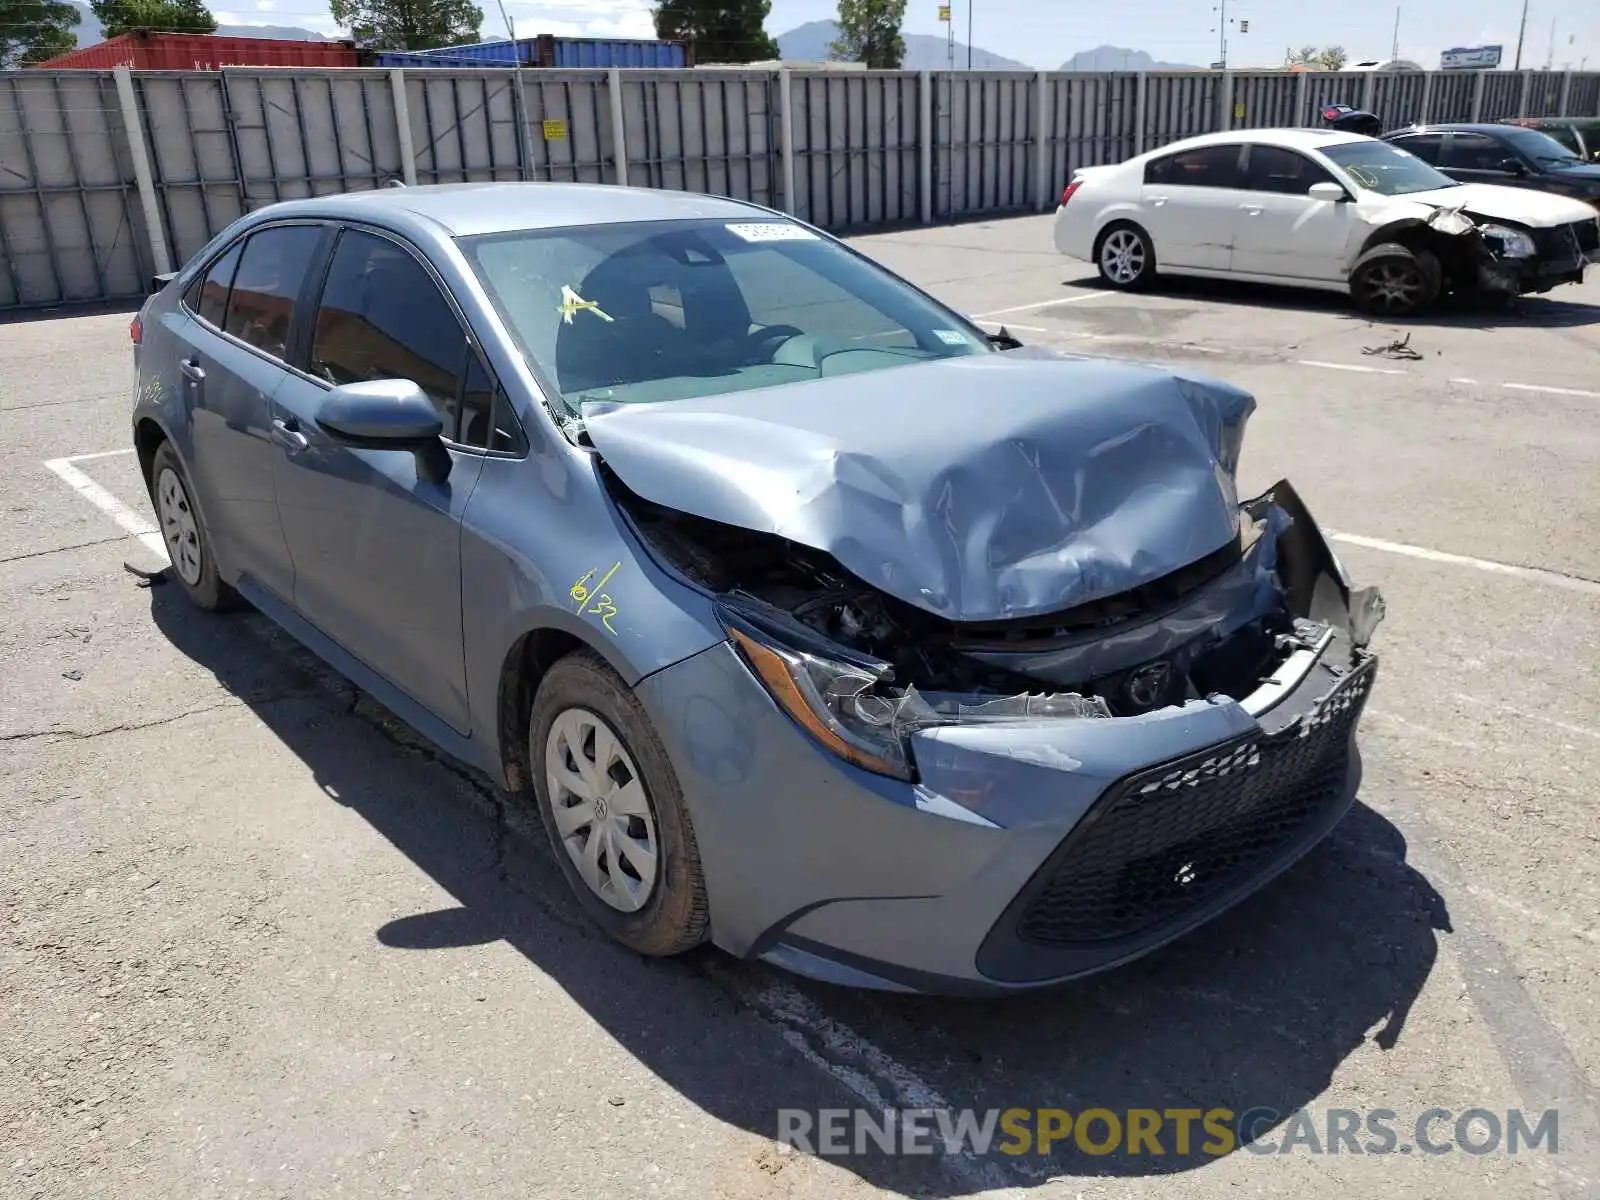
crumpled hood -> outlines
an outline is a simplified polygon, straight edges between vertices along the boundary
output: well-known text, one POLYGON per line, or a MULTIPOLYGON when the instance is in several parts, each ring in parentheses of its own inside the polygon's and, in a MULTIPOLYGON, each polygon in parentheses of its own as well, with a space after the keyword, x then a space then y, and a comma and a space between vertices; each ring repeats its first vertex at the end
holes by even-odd
POLYGON ((771 533, 828 553, 853 575, 910 604, 955 621, 994 620, 1058 611, 1140 586, 1217 550, 1237 535, 1238 514, 1234 475, 1242 432, 1255 400, 1231 385, 1156 368, 1026 349, 933 362, 767 389, 653 404, 584 403, 582 413, 588 435, 608 466, 634 492, 655 503, 715 521, 771 533))
POLYGON ((1584 220, 1593 220, 1597 216, 1594 207, 1580 200, 1530 189, 1478 183, 1467 183, 1454 187, 1409 194, 1399 198, 1447 208, 1461 208, 1470 214, 1491 219, 1511 221, 1534 227, 1547 228, 1584 220))

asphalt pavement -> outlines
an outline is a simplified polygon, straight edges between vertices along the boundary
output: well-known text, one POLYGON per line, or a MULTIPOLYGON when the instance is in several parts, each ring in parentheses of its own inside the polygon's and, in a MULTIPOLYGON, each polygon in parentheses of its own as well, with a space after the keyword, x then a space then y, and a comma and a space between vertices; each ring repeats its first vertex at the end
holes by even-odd
POLYGON ((1248 494, 1290 477, 1358 582, 1382 587, 1390 613, 1376 635, 1383 669, 1364 723, 1365 780, 1357 807, 1325 844, 1259 896, 1162 953, 1082 985, 1008 1001, 955 1001, 840 992, 707 951, 669 962, 645 962, 597 937, 580 916, 535 830, 468 769, 440 757, 256 614, 212 618, 124 568, 156 565, 139 535, 150 513, 128 444, 132 386, 127 310, 36 314, 0 324, 0 1197, 660 1196, 669 1197, 1040 1196, 1593 1196, 1600 1187, 1600 876, 1600 277, 1500 311, 1455 309, 1398 324, 1371 323, 1333 295, 1174 281, 1138 298, 1107 292, 1052 251, 1045 217, 862 236, 855 245, 967 313, 1065 351, 1164 361, 1239 383, 1257 395, 1240 481, 1248 494), (1393 1110, 1402 1141, 1428 1109, 1496 1114, 1559 1112, 1559 1151, 1315 1153, 1278 1126, 1248 1150, 1091 1155, 1069 1140, 1049 1154, 798 1156, 778 1148, 779 1109, 1305 1109, 1320 1129, 1329 1110, 1393 1110))

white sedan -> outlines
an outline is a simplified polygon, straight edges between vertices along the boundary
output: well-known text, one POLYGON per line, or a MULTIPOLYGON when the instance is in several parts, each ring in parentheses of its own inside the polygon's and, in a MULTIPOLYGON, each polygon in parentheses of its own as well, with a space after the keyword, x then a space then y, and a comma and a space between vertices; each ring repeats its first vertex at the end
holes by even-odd
POLYGON ((1349 292, 1368 311, 1396 315, 1424 307, 1446 291, 1514 295, 1581 280, 1587 262, 1600 259, 1600 227, 1595 208, 1578 200, 1523 189, 1455 182, 1407 151, 1366 136, 1319 129, 1232 130, 1188 139, 1115 165, 1080 168, 1065 189, 1055 218, 1055 244, 1060 253, 1095 264, 1104 282, 1121 290, 1142 287, 1160 273, 1294 285, 1349 292))

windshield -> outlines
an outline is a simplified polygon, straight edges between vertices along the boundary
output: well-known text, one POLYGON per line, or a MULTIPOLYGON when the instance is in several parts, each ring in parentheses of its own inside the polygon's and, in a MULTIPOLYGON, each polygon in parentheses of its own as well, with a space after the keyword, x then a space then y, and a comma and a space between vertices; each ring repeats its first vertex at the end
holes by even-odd
POLYGON ((1543 132, 1531 129, 1516 128, 1500 133, 1501 138, 1527 158, 1542 166, 1559 168, 1580 165, 1583 160, 1560 142, 1543 132))
POLYGON ((983 333, 893 276, 835 243, 783 218, 755 216, 750 221, 673 221, 522 231, 463 239, 463 247, 534 371, 575 414, 583 401, 656 402, 740 391, 993 351, 983 333))
POLYGON ((1375 140, 1367 140, 1322 147, 1322 153, 1349 174, 1360 187, 1387 196, 1394 196, 1458 186, 1456 182, 1408 151, 1389 143, 1375 140))

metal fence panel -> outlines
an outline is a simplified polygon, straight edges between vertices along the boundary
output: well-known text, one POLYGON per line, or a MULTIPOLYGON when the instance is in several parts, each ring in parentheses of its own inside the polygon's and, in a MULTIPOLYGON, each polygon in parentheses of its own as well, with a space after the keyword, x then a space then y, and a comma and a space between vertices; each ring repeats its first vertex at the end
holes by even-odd
POLYGON ((1253 128, 1294 126, 1301 123, 1296 114, 1299 81, 1295 75, 1283 72, 1235 74, 1232 81, 1232 109, 1227 115, 1228 128, 1253 128))
POLYGON ((1489 122, 1504 117, 1517 117, 1522 85, 1522 74, 1500 71, 1488 71, 1483 74, 1482 108, 1478 119, 1489 122))
MULTIPOLYGON (((769 205, 777 205, 776 78, 769 72, 691 72, 669 70, 654 73, 630 72, 621 75, 626 142, 631 184, 725 195, 769 205)), ((609 128, 602 129, 602 153, 611 157, 609 128)), ((608 106, 603 84, 599 91, 608 106)))
POLYGON ((1429 96, 1426 118, 1428 122, 1441 123, 1470 121, 1472 117, 1473 99, 1477 84, 1477 72, 1452 71, 1441 71, 1432 74, 1432 85, 1429 96))
POLYGON ((1326 105, 1343 104, 1358 108, 1362 106, 1366 76, 1353 72, 1304 72, 1306 107, 1296 124, 1314 126, 1320 123, 1320 112, 1326 105))
POLYGON ((1382 119, 1385 128, 1395 128, 1421 122, 1423 118, 1423 101, 1427 76, 1420 72, 1376 75, 1373 81, 1372 111, 1382 119))
POLYGON ((796 184, 795 215, 820 226, 835 230, 914 219, 919 208, 918 157, 920 150, 918 75, 906 72, 814 72, 793 74, 790 89, 796 184))
POLYGON ((1575 74, 1572 79, 1568 99, 1568 111, 1565 115, 1600 116, 1600 75, 1594 74, 1581 75, 1575 74))
MULTIPOLYGON (((423 69, 405 74, 406 104, 416 156, 417 182, 434 183, 515 180, 523 177, 521 121, 516 72, 504 70, 423 69)), ((573 149, 571 153, 550 149, 538 178, 580 178, 571 161, 580 140, 574 135, 579 128, 595 130, 599 111, 591 112, 581 83, 576 101, 573 95, 574 81, 565 81, 540 85, 541 101, 548 106, 541 115, 564 121, 574 132, 564 139, 573 149)))
POLYGON ((1136 153, 1136 113, 1139 80, 1137 74, 1127 73, 1068 73, 1051 76, 1048 81, 1050 112, 1049 122, 1048 173, 1051 180, 1064 186, 1074 170, 1081 167, 1120 162, 1136 153))
POLYGON ((1560 111, 1560 103, 1564 80, 1564 74, 1555 72, 1538 72, 1530 74, 1527 95, 1526 111, 1518 113, 1502 114, 1512 116, 1546 116, 1557 115, 1560 111))
POLYGON ((139 231, 116 98, 110 72, 0 72, 0 310, 143 294, 149 274, 148 250, 139 231))
POLYGON ((1216 75, 1211 73, 1185 72, 1170 74, 1153 74, 1148 75, 1145 111, 1145 148, 1149 150, 1179 139, 1211 131, 1216 128, 1216 75))
POLYGON ((1038 75, 991 72, 948 72, 942 88, 935 88, 935 212, 945 216, 1028 210, 1034 207, 1034 146, 1037 105, 1034 93, 1038 75))

